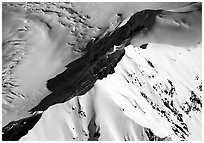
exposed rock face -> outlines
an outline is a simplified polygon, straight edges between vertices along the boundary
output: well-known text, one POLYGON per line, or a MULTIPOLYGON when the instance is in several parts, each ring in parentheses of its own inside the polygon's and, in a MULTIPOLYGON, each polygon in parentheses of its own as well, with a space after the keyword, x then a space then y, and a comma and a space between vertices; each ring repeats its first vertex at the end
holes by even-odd
POLYGON ((29 130, 33 128, 33 127, 40 118, 42 114, 40 113, 41 114, 36 114, 28 118, 26 118, 16 121, 11 122, 2 129, 2 140, 5 141, 16 141, 18 140, 23 136, 27 134, 29 130))
MULTIPOLYGON (((56 3, 48 4, 48 8, 40 3, 32 3, 27 5, 28 10, 42 13, 53 14, 58 17, 59 27, 55 28, 55 24, 50 17, 43 17, 28 12, 28 20, 37 19, 44 22, 43 26, 39 23, 47 32, 36 28, 42 37, 42 40, 37 45, 33 44, 36 48, 29 48, 29 43, 36 43, 28 38, 24 41, 18 39, 28 36, 30 32, 21 34, 22 31, 29 31, 29 24, 17 30, 18 35, 17 39, 9 41, 9 36, 3 38, 3 95, 5 99, 3 103, 5 115, 9 115, 9 111, 13 111, 16 105, 21 110, 25 109, 31 113, 36 112, 38 113, 30 116, 28 113, 21 115, 27 118, 11 122, 3 128, 3 140, 19 140, 22 136, 22 140, 27 140, 33 135, 42 140, 46 137, 38 135, 36 130, 41 129, 42 125, 49 116, 57 116, 54 108, 59 108, 59 117, 63 117, 68 114, 63 109, 69 110, 69 116, 70 120, 74 120, 75 115, 80 124, 72 129, 69 136, 62 138, 66 140, 99 140, 195 140, 196 136, 190 134, 196 129, 190 125, 200 119, 202 108, 202 102, 200 94, 202 90, 202 85, 200 73, 197 73, 201 67, 198 63, 196 74, 198 74, 195 79, 200 83, 195 90, 193 81, 191 88, 182 78, 177 80, 175 75, 171 72, 170 77, 166 72, 158 63, 152 55, 157 55, 147 48, 155 47, 153 43, 170 44, 178 46, 186 46, 186 43, 173 42, 174 37, 170 40, 166 40, 174 34, 170 33, 157 37, 166 27, 172 30, 176 29, 181 33, 185 33, 189 29, 193 36, 188 36, 180 41, 190 40, 191 45, 197 46, 201 36, 200 32, 196 27, 200 28, 201 4, 193 4, 187 8, 187 12, 182 13, 178 12, 171 12, 164 10, 155 10, 147 9, 134 13, 130 18, 124 19, 122 14, 117 14, 118 20, 109 27, 103 28, 93 25, 89 22, 90 17, 74 10, 71 3, 56 3), (42 45, 49 48, 43 50, 48 51, 48 55, 41 59, 41 69, 37 64, 39 70, 46 68, 48 61, 53 61, 52 67, 47 67, 49 70, 38 73, 44 77, 39 85, 30 83, 29 81, 27 86, 23 81, 12 81, 15 74, 18 70, 25 63, 27 55, 39 50, 42 45), (116 121, 119 116, 123 116, 120 120, 130 125, 126 128, 122 124, 119 131, 117 128, 121 121, 116 121), (9 44, 15 47, 16 51, 9 52, 9 44), (31 103, 29 107, 19 106, 24 103, 31 103), (76 107, 68 105, 73 102, 77 102, 76 107), (37 111, 43 111, 44 116, 40 120, 41 114, 37 111), (62 26, 67 28, 65 32, 63 27, 58 31, 57 29, 62 26), (65 68, 61 73, 55 70, 65 68), (36 94, 38 102, 33 103, 36 94), (32 96, 27 95, 32 91, 35 91, 32 96), (107 114, 107 119, 101 115, 107 114), (82 130, 84 136, 78 132, 82 130), (49 40, 47 40, 45 35, 49 36, 49 40), (61 37, 56 37, 62 32, 61 37), (69 50, 63 45, 68 45, 69 50), (139 42, 140 48, 136 48, 139 42), (112 136, 106 133, 111 132, 112 136), (161 25, 161 30, 157 27, 161 25), (165 41, 160 41, 163 37, 165 41), (83 103, 83 99, 88 101, 83 103), (108 107, 112 108, 109 112, 108 107), (182 95, 182 92, 188 95, 182 95), (19 58, 15 59, 14 55, 19 58), (74 133, 74 137, 70 136, 74 133), (68 56, 64 53, 67 52, 68 56)), ((167 54, 166 59, 176 62, 177 60, 182 63, 186 56, 190 58, 186 49, 182 48, 181 52, 184 56, 173 58, 167 54)), ((192 73, 188 65, 183 67, 191 74, 192 73)), ((172 46, 173 55, 176 50, 172 46)), ((194 49, 192 55, 198 52, 194 49)), ((25 4, 16 4, 23 7, 25 4)), ((177 65, 171 63, 172 67, 177 65)), ((162 50, 165 54, 168 51, 162 50)), ((71 128, 71 122, 68 126, 71 128)), ((37 56, 36 52, 33 57, 37 56)), ((30 35, 34 35, 31 31, 30 35)))
POLYGON ((97 79, 102 79, 108 75, 114 73, 114 68, 120 60, 124 54, 124 50, 123 48, 129 44, 129 40, 139 32, 145 29, 150 29, 154 23, 156 16, 162 12, 159 10, 144 10, 133 15, 127 23, 123 26, 117 29, 111 33, 107 33, 104 37, 96 41, 90 41, 85 49, 88 51, 80 58, 66 66, 67 70, 66 70, 61 74, 52 79, 48 80, 47 87, 52 93, 43 99, 39 105, 30 110, 31 112, 38 111, 45 111, 48 107, 57 103, 62 103, 75 96, 82 95, 84 94, 92 88, 97 79), (112 51, 111 50, 115 46, 120 46, 118 50, 112 51), (112 54, 108 54, 108 52, 112 52, 112 54))

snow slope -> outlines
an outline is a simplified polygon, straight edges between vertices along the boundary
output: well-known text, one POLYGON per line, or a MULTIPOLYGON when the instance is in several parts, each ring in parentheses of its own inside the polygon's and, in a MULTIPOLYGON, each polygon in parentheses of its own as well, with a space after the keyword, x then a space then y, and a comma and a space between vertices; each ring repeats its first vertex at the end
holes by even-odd
MULTIPOLYGON (((189 51, 185 48, 162 44, 152 44, 147 45, 147 49, 141 49, 137 47, 129 46, 125 48, 126 53, 115 69, 115 73, 102 80, 98 80, 90 91, 84 95, 79 97, 75 97, 69 101, 62 104, 57 104, 51 107, 43 113, 42 117, 32 130, 20 140, 87 140, 93 132, 100 133, 98 140, 149 140, 144 129, 151 129, 155 135, 168 140, 201 140, 202 127, 202 117, 200 104, 194 103, 199 110, 193 109, 187 113, 185 103, 191 104, 190 99, 192 90, 200 100, 202 95, 198 87, 202 80, 201 67, 201 52, 201 44, 195 48, 191 48, 189 51), (94 120, 96 127, 88 128, 95 125, 90 120, 94 120), (167 106, 166 102, 173 102, 167 106), (151 61, 151 65, 146 61, 151 61), (178 119, 179 115, 183 119, 178 119), (175 111, 173 113, 171 109, 175 111), (181 130, 177 127, 181 127, 181 130)), ((98 134, 94 134, 96 139, 98 134)))

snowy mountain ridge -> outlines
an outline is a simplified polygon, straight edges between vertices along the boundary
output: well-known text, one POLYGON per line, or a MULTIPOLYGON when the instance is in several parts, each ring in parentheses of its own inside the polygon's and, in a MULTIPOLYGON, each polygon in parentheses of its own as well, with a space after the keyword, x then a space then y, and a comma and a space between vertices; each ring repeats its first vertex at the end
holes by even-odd
MULTIPOLYGON (((194 3, 184 8, 173 10, 155 10, 147 9, 137 12, 126 18, 120 13, 115 16, 117 20, 107 27, 101 27, 91 25, 89 16, 75 11, 72 3, 63 4, 59 3, 32 3, 25 5, 32 11, 23 14, 20 18, 5 16, 4 21, 9 23, 8 28, 14 29, 14 31, 5 30, 3 36, 3 104, 3 140, 100 140, 201 140, 202 136, 202 68, 202 44, 201 40, 202 34, 202 3, 194 3), (13 25, 10 21, 15 20, 20 25, 13 25), (40 13, 38 7, 43 8, 40 13), (25 14, 26 20, 22 18, 25 14), (52 21, 52 17, 57 18, 52 21), (36 31, 41 34, 36 35, 36 31)), ((13 5, 8 3, 4 8, 10 12, 8 8, 13 5)))

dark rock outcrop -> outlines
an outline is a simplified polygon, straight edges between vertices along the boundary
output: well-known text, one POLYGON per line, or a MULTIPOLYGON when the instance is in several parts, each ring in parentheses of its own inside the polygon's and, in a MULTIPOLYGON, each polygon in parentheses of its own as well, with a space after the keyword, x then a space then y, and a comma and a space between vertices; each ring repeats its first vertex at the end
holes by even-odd
POLYGON ((37 123, 40 118, 42 114, 43 113, 38 113, 40 114, 36 114, 28 118, 21 119, 17 121, 13 121, 9 123, 9 124, 2 128, 2 140, 5 141, 16 141, 18 140, 23 136, 27 134, 29 130, 33 128, 36 123, 37 123))
POLYGON ((114 73, 114 68, 121 59, 125 52, 124 47, 130 44, 131 37, 132 38, 142 30, 146 30, 150 29, 154 24, 156 16, 162 12, 161 10, 144 10, 134 14, 129 20, 126 24, 112 32, 108 32, 104 37, 100 39, 96 38, 94 41, 90 41, 87 45, 85 49, 87 49, 86 53, 80 58, 74 61, 66 66, 67 69, 62 73, 58 75, 52 79, 48 80, 47 87, 52 93, 46 97, 35 107, 30 110, 30 112, 40 111, 44 111, 52 105, 58 103, 62 103, 76 96, 83 95, 92 88, 97 79, 102 79, 108 75, 114 73), (111 51, 114 46, 120 47, 116 51, 111 51))

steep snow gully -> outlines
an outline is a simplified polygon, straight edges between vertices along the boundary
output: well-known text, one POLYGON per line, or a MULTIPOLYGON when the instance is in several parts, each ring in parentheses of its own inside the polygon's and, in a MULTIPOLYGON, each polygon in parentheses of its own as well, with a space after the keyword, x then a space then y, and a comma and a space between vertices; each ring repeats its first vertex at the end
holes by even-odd
POLYGON ((121 3, 37 3, 2 3, 3 23, 2 34, 2 116, 3 121, 2 140, 20 140, 24 141, 39 140, 77 140, 81 141, 96 140, 138 141, 189 140, 202 140, 202 34, 202 3, 121 3), (109 19, 109 23, 104 22, 104 17, 100 13, 107 6, 106 14, 109 19), (93 7, 92 11, 86 10, 93 7))

